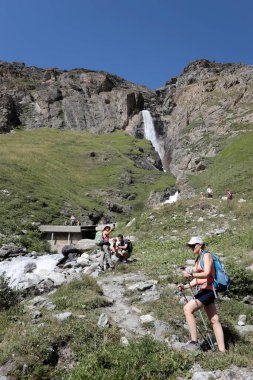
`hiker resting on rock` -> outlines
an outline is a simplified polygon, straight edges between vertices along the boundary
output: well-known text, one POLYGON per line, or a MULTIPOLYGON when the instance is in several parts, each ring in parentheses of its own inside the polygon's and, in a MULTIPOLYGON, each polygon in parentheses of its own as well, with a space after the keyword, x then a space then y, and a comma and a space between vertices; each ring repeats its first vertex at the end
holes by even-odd
POLYGON ((109 238, 110 240, 110 234, 112 230, 113 229, 109 226, 105 226, 103 230, 102 235, 103 242, 101 246, 101 249, 100 264, 105 271, 107 268, 107 264, 111 267, 109 268, 114 268, 114 265, 111 259, 111 252, 109 238))
POLYGON ((117 236, 118 240, 116 248, 116 255, 122 262, 126 263, 128 262, 128 258, 131 256, 132 248, 132 244, 130 240, 129 239, 125 239, 122 234, 120 234, 117 236))
POLYGON ((191 341, 186 344, 184 348, 189 350, 193 350, 200 347, 199 346, 197 335, 197 328, 194 313, 203 307, 212 326, 217 343, 219 351, 225 352, 224 336, 222 327, 219 321, 219 319, 214 301, 215 299, 215 293, 212 284, 215 277, 215 270, 212 256, 210 252, 205 252, 203 260, 204 265, 202 270, 200 263, 200 256, 205 247, 205 244, 201 237, 192 237, 187 245, 193 252, 196 257, 195 265, 193 271, 189 270, 184 270, 183 273, 184 277, 192 281, 185 285, 181 284, 177 286, 180 291, 194 287, 196 287, 197 292, 194 296, 194 298, 187 302, 184 307, 184 312, 188 326, 191 338, 191 341))

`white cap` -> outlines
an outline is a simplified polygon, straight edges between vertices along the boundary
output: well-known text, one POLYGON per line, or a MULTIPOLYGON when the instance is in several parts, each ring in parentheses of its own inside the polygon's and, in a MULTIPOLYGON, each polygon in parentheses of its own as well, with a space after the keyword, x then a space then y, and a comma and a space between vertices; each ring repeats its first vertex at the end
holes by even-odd
POLYGON ((197 244, 202 244, 200 245, 204 244, 204 243, 201 237, 199 236, 195 236, 197 237, 191 237, 190 241, 186 244, 190 246, 197 244))

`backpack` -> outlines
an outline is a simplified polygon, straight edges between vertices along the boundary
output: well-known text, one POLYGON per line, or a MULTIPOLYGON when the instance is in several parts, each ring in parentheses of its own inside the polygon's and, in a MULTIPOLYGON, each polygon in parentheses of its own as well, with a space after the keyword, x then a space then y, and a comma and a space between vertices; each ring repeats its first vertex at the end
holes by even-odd
POLYGON ((130 254, 133 250, 133 245, 131 241, 127 239, 126 241, 127 245, 127 250, 130 254))
MULTIPOLYGON (((212 256, 214 264, 215 272, 215 277, 212 284, 214 288, 217 292, 224 292, 228 290, 231 284, 231 280, 226 272, 222 263, 218 257, 213 253, 209 252, 212 256)), ((200 257, 200 265, 203 270, 204 268, 204 254, 208 252, 209 251, 203 251, 200 257)))
POLYGON ((103 235, 102 231, 97 231, 95 238, 95 241, 96 245, 101 246, 103 245, 103 235))

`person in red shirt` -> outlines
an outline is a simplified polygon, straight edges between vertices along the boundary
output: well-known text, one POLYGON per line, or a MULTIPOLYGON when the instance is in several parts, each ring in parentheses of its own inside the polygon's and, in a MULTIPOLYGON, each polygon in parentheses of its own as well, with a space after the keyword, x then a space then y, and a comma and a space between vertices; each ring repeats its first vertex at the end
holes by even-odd
POLYGON ((111 254, 110 243, 109 238, 110 240, 110 234, 112 230, 113 229, 109 226, 105 226, 102 233, 103 243, 101 246, 101 255, 100 260, 104 270, 106 270, 107 266, 107 264, 111 267, 109 268, 114 268, 114 265, 111 259, 111 254))

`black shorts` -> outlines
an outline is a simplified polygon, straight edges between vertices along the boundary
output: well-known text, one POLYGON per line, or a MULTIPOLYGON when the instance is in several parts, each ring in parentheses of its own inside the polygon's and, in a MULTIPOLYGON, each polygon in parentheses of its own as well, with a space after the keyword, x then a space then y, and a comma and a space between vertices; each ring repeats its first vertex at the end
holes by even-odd
POLYGON ((196 299, 200 301, 203 305, 207 306, 213 303, 214 303, 215 297, 215 295, 213 291, 208 289, 204 289, 199 291, 198 292, 194 297, 196 299))

